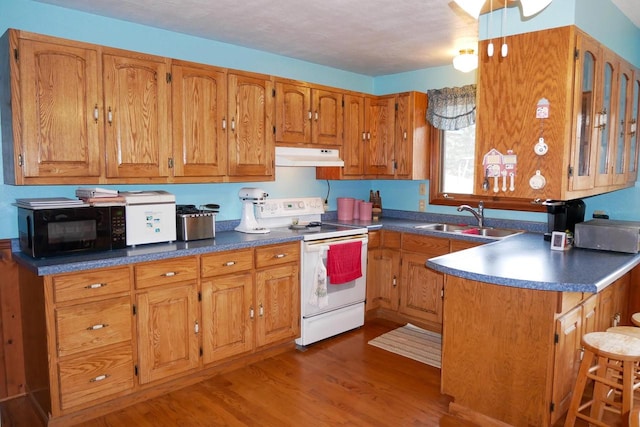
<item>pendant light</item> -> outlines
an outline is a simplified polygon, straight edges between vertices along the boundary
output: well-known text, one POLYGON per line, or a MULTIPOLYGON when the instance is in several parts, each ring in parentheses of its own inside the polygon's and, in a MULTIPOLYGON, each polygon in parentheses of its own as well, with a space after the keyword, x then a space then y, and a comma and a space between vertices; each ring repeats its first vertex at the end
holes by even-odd
MULTIPOLYGON (((521 3, 523 17, 530 17, 540 12, 550 4, 552 0, 520 0, 520 5, 521 3)), ((456 4, 475 19, 478 19, 481 11, 486 1, 487 0, 454 0, 456 4)), ((506 8, 508 2, 513 3, 515 0, 503 0, 506 8)))

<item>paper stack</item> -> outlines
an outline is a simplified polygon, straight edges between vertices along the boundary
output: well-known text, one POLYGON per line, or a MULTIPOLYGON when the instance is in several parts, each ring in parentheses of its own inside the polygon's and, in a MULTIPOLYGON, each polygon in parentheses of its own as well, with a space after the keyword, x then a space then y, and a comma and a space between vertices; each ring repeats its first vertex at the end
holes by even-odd
POLYGON ((97 205, 104 206, 124 205, 126 201, 124 197, 120 196, 118 191, 114 190, 96 187, 88 188, 84 187, 76 188, 76 195, 80 200, 93 206, 97 205))
POLYGON ((16 206, 31 209, 50 209, 55 208, 78 207, 88 206, 88 204, 82 200, 79 200, 62 197, 51 197, 49 198, 24 198, 16 199, 16 206))

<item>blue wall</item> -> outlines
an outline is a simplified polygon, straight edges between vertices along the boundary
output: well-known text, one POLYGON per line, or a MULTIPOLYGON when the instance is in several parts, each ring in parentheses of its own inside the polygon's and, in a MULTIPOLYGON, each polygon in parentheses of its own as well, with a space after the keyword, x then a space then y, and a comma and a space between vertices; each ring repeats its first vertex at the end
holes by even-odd
MULTIPOLYGON (((0 33, 12 28, 175 58, 296 79, 367 93, 380 94, 463 85, 475 81, 475 73, 463 74, 449 66, 427 69, 375 78, 241 47, 74 11, 28 0, 2 0, 0 19, 0 33)), ((215 202, 222 206, 218 220, 238 219, 240 215, 240 204, 236 197, 238 189, 244 186, 260 186, 273 197, 302 196, 326 196, 330 184, 330 208, 334 210, 336 197, 343 196, 367 198, 370 189, 380 190, 385 208, 417 211, 419 181, 316 181, 314 168, 276 168, 276 182, 233 184, 208 184, 136 186, 110 186, 120 190, 143 189, 162 189, 175 193, 178 203, 201 204, 215 202)), ((509 31, 515 33, 575 23, 596 37, 601 32, 615 30, 612 35, 607 32, 601 35, 606 44, 640 68, 640 31, 615 9, 608 0, 579 0, 581 11, 575 11, 575 0, 556 0, 534 19, 522 23, 514 10, 509 11, 509 31), (590 4, 582 10, 582 2, 590 4)), ((12 204, 16 198, 55 196, 74 197, 75 186, 11 186, 0 184, 0 238, 17 238, 16 209, 12 204)), ((595 209, 604 209, 615 218, 640 220, 640 189, 636 188, 587 199, 587 216, 595 209)), ((546 221, 545 214, 507 211, 488 211, 488 217, 546 221)), ((455 213, 453 207, 427 206, 428 212, 455 213)), ((480 38, 485 38, 488 32, 487 16, 480 20, 480 38)), ((492 17, 492 28, 496 28, 497 14, 492 17)))

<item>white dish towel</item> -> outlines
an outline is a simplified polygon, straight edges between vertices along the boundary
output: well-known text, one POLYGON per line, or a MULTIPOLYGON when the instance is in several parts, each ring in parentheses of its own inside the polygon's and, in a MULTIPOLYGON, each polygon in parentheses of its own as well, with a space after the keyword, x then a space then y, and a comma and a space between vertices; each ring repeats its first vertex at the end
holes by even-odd
POLYGON ((328 306, 327 270, 324 264, 323 259, 324 250, 321 249, 316 266, 314 271, 312 292, 308 301, 310 305, 322 308, 328 306))

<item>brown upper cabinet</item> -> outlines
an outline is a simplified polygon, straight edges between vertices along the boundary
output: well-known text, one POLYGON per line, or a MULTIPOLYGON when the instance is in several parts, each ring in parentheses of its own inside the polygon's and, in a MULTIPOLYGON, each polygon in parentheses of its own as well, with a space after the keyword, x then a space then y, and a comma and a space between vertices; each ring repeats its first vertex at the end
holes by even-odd
POLYGON ((221 68, 8 29, 0 42, 0 95, 2 99, 2 140, 5 147, 4 166, 5 183, 19 185, 66 184, 91 184, 254 181, 274 180, 273 85, 271 76, 229 71, 221 68))
POLYGON ((276 143, 286 145, 331 146, 343 146, 343 93, 319 88, 298 82, 293 82, 283 79, 277 79, 275 83, 276 133, 276 143))
POLYGON ((430 134, 430 127, 426 121, 427 95, 419 92, 402 93, 375 97, 371 96, 345 95, 345 112, 343 157, 345 164, 344 168, 317 168, 316 177, 320 179, 428 179, 430 155, 428 145, 430 134))
POLYGON ((169 165, 171 153, 170 133, 171 89, 169 82, 170 61, 165 58, 155 57, 105 49, 102 56, 103 68, 104 101, 106 158, 106 178, 168 178, 170 174, 169 165))
POLYGON ((45 37, 22 38, 18 32, 8 31, 3 36, 0 49, 0 87, 2 102, 2 138, 4 146, 5 183, 26 185, 40 183, 78 182, 87 180, 98 181, 102 172, 103 122, 102 107, 102 89, 98 76, 98 64, 99 54, 95 48, 77 43, 65 43, 45 37))
POLYGON ((476 164, 475 195, 491 198, 500 198, 568 200, 607 192, 631 186, 636 181, 638 152, 632 121, 637 119, 638 113, 633 91, 637 72, 622 59, 573 25, 508 37, 507 42, 509 48, 507 57, 487 57, 486 40, 480 43, 481 56, 478 77, 476 136, 476 164), (505 155, 511 150, 517 157, 514 189, 504 189, 493 186, 495 177, 483 165, 483 159, 493 148, 505 155), (541 139, 549 150, 544 154, 537 155, 533 148, 541 139), (542 118, 538 113, 538 106, 548 101, 548 117, 542 118), (540 177, 544 177, 544 185, 540 187, 540 177))

